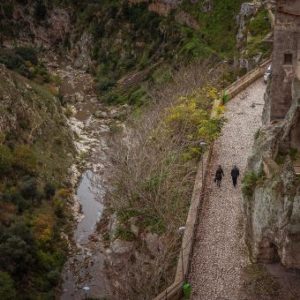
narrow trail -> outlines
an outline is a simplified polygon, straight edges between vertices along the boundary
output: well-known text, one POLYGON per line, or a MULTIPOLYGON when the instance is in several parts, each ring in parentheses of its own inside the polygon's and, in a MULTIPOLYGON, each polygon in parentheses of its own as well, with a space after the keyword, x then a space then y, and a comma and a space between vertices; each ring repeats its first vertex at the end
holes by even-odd
POLYGON ((226 123, 222 131, 222 135, 215 143, 212 161, 212 168, 209 175, 207 193, 205 197, 197 231, 189 280, 192 286, 192 299, 199 300, 232 300, 239 299, 239 292, 242 282, 241 275, 242 269, 247 263, 241 229, 241 185, 240 180, 243 176, 249 154, 253 144, 254 134, 261 125, 261 116, 263 108, 263 95, 265 91, 265 86, 261 78, 259 79, 229 102, 225 113, 226 123), (220 163, 222 165, 225 175, 220 189, 216 187, 213 181, 215 170, 220 163), (241 171, 238 186, 235 190, 232 185, 230 173, 233 164, 237 165, 241 171))

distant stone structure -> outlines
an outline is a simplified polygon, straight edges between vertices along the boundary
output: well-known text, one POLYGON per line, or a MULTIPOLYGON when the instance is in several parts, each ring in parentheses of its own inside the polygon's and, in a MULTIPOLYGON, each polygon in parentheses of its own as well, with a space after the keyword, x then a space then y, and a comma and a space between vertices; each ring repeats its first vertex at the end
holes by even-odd
POLYGON ((270 97, 271 101, 270 106, 269 121, 274 121, 282 119, 285 117, 291 105, 292 97, 292 83, 295 77, 300 78, 300 1, 296 0, 277 0, 276 14, 276 18, 274 30, 274 45, 272 63, 272 80, 270 90, 270 97))

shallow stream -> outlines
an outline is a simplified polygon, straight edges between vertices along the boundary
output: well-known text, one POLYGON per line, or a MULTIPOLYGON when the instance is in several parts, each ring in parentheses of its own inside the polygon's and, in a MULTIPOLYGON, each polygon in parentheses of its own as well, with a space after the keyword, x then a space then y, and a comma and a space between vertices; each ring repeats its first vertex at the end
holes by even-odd
POLYGON ((101 237, 95 234, 96 226, 101 217, 103 210, 103 198, 105 194, 104 188, 101 184, 101 178, 91 170, 87 170, 83 174, 77 189, 76 196, 81 206, 82 217, 75 230, 74 234, 74 238, 77 248, 76 252, 69 259, 65 267, 63 274, 63 280, 64 280, 61 297, 62 300, 83 299, 87 296, 92 297, 105 297, 108 293, 108 284, 104 269, 104 248, 101 242, 101 237))
MULTIPOLYGON (((86 93, 81 85, 85 82, 89 82, 89 75, 84 73, 76 73, 76 70, 70 68, 63 74, 65 78, 71 80, 71 82, 65 81, 65 90, 69 92, 68 98, 74 97, 74 93, 78 96, 78 92, 83 94, 79 97, 85 101, 76 102, 74 106, 76 113, 69 121, 71 127, 76 134, 75 144, 81 156, 83 154, 85 168, 82 172, 79 180, 77 184, 74 202, 74 214, 78 222, 75 227, 73 237, 72 250, 62 272, 62 283, 60 300, 79 300, 87 298, 85 297, 101 298, 107 297, 109 293, 109 284, 105 270, 105 251, 102 240, 102 236, 96 232, 97 223, 100 221, 104 208, 104 199, 106 192, 105 172, 109 163, 107 141, 109 134, 109 119, 98 119, 94 117, 95 111, 101 111, 103 108, 97 100, 96 96, 91 92, 91 87, 86 93), (76 204, 80 204, 80 211, 76 211, 76 204)), ((74 173, 78 172, 77 167, 74 173)))

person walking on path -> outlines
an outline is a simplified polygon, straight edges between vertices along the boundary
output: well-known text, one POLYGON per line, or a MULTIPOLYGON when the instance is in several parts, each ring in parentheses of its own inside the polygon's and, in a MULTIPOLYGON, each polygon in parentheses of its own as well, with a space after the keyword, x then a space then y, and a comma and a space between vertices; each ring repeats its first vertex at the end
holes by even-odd
POLYGON ((231 171, 231 175, 234 188, 235 187, 236 189, 237 181, 237 180, 240 174, 239 170, 236 165, 234 165, 231 171))
POLYGON ((221 165, 219 165, 217 171, 216 169, 215 177, 214 181, 216 182, 218 187, 220 187, 221 186, 221 182, 224 175, 223 169, 222 169, 221 165))

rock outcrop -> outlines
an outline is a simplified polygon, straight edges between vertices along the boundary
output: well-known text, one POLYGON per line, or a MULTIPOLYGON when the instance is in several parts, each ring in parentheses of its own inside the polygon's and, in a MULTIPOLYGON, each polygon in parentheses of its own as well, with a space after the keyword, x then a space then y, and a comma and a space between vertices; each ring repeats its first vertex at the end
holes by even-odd
POLYGON ((37 12, 36 8, 37 4, 32 1, 26 4, 14 3, 9 6, 11 10, 11 14, 5 13, 0 10, 0 24, 5 30, 0 32, 0 42, 9 47, 16 44, 21 45, 35 44, 36 46, 43 47, 48 49, 66 41, 71 31, 71 22, 68 10, 56 7, 45 8, 44 16, 38 17, 36 16, 37 12))
POLYGON ((242 72, 249 71, 257 66, 261 61, 261 60, 267 56, 266 54, 271 47, 270 41, 271 31, 266 29, 261 26, 259 33, 255 32, 251 32, 251 23, 257 24, 258 21, 264 13, 269 17, 264 16, 265 20, 264 19, 265 25, 263 26, 269 26, 271 30, 271 23, 270 17, 266 11, 273 9, 273 4, 270 3, 270 1, 252 1, 250 2, 244 2, 241 6, 240 11, 236 18, 238 30, 236 37, 237 47, 240 56, 236 60, 236 64, 242 72))
MULTIPOLYGON (((293 104, 285 120, 277 123, 266 125, 261 129, 257 135, 255 144, 253 154, 248 161, 248 180, 244 178, 244 189, 243 206, 246 222, 246 241, 253 259, 260 262, 269 263, 280 261, 286 268, 300 268, 300 184, 294 170, 294 161, 299 149, 295 139, 298 135, 300 118, 300 109, 298 100, 300 95, 300 81, 294 81, 293 88, 293 104)), ((268 93, 265 98, 268 100, 268 93)))

